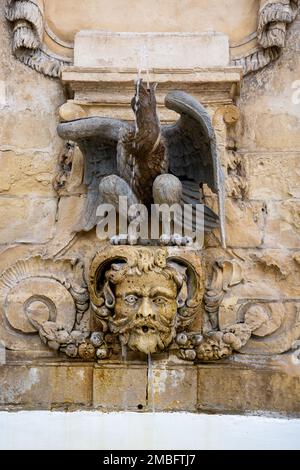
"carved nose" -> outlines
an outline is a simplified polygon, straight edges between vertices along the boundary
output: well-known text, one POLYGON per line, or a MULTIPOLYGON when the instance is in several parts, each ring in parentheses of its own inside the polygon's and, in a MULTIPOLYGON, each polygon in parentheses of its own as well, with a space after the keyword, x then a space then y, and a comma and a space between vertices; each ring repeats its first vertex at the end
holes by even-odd
POLYGON ((142 302, 138 311, 138 317, 141 318, 150 318, 154 319, 155 317, 155 315, 151 308, 149 300, 150 299, 144 298, 143 297, 142 302))

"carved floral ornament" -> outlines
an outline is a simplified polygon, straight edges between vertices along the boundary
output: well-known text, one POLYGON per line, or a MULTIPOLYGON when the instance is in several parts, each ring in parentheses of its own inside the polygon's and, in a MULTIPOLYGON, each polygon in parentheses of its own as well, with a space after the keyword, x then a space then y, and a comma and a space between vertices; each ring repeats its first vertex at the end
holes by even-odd
MULTIPOLYGON (((295 20, 299 8, 299 0, 231 0, 232 6, 231 11, 235 11, 235 19, 228 20, 228 2, 222 4, 217 0, 195 0, 193 5, 189 2, 190 13, 181 0, 176 10, 170 0, 165 1, 163 6, 155 0, 147 14, 143 15, 143 20, 136 18, 137 12, 133 11, 126 23, 121 13, 119 19, 115 12, 122 11, 122 0, 111 2, 103 0, 88 0, 77 5, 74 13, 74 0, 60 1, 62 0, 8 0, 6 14, 13 27, 13 51, 18 59, 35 70, 51 77, 59 77, 62 66, 73 64, 73 45, 75 32, 84 29, 108 30, 114 27, 118 31, 124 30, 135 31, 137 26, 129 21, 137 21, 139 30, 152 31, 165 31, 165 15, 172 16, 175 31, 207 31, 208 29, 223 32, 230 37, 232 65, 242 66, 245 74, 258 70, 277 58, 285 44, 287 26, 295 20), (162 25, 153 14, 156 6, 161 11, 162 25), (111 3, 117 3, 116 7, 110 14, 111 3), (98 12, 102 10, 106 11, 105 19, 98 12), (110 15, 114 15, 114 22, 109 22, 110 15), (181 12, 176 16, 175 10, 181 12), (72 15, 67 13, 72 9, 72 15)), ((145 2, 145 9, 149 8, 149 2, 145 2)))
POLYGON ((82 264, 77 260, 67 259, 55 261, 38 256, 18 261, 3 272, 0 278, 0 336, 7 348, 20 354, 26 351, 47 352, 65 354, 68 358, 92 361, 107 359, 119 359, 122 348, 146 354, 167 351, 186 361, 213 361, 225 358, 236 352, 255 354, 278 354, 288 351, 295 345, 300 334, 300 321, 299 310, 295 306, 277 301, 240 300, 232 294, 232 290, 243 282, 243 271, 239 261, 221 258, 213 263, 211 279, 205 288, 201 254, 187 249, 154 247, 106 246, 94 258, 89 268, 88 285, 85 283, 82 264))

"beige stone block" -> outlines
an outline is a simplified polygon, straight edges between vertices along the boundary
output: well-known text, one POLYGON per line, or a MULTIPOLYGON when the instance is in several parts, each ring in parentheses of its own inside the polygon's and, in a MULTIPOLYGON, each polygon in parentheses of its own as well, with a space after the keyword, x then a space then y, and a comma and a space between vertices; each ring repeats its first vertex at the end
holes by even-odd
POLYGON ((83 215, 86 201, 85 195, 74 195, 70 196, 61 196, 58 207, 57 228, 56 233, 71 233, 74 231, 74 227, 79 223, 80 219, 83 215))
POLYGON ((245 162, 248 184, 248 195, 249 199, 280 199, 293 197, 300 198, 300 175, 299 162, 300 154, 288 152, 287 153, 277 152, 269 153, 261 152, 242 156, 245 162))
POLYGON ((54 122, 50 121, 48 113, 44 115, 39 115, 28 110, 26 111, 21 111, 16 113, 6 112, 3 118, 2 125, 0 129, 0 139, 2 147, 7 146, 17 147, 21 149, 37 149, 48 148, 51 144, 52 140, 56 138, 54 131, 54 122))
POLYGON ((176 366, 172 367, 153 367, 153 382, 149 376, 148 387, 148 408, 151 412, 152 406, 157 411, 191 411, 195 410, 197 399, 197 371, 195 367, 176 366))
POLYGON ((57 159, 47 153, 35 152, 27 154, 19 154, 12 151, 0 152, 0 192, 7 194, 18 195, 25 195, 29 194, 34 195, 55 196, 56 194, 53 188, 53 179, 57 172, 57 159))
POLYGON ((231 295, 235 298, 240 299, 275 299, 280 300, 291 299, 300 300, 300 258, 299 253, 294 250, 270 249, 251 250, 247 249, 233 250, 233 253, 242 263, 244 275, 244 282, 230 289, 229 296, 231 295), (299 260, 297 263, 296 258, 299 260))
POLYGON ((133 410, 132 411, 144 410, 146 406, 147 382, 147 367, 129 365, 129 367, 111 366, 100 365, 95 367, 94 371, 93 394, 93 407, 105 411, 133 410))
MULTIPOLYGON (((252 248, 261 246, 263 240, 265 220, 265 206, 263 202, 259 201, 239 200, 227 197, 225 200, 225 218, 226 240, 226 244, 228 247, 239 248, 252 248)), ((209 191, 208 196, 205 196, 205 203, 217 213, 218 213, 218 205, 216 196, 211 196, 213 193, 206 189, 206 191, 209 191)), ((207 246, 211 247, 216 246, 214 239, 207 232, 206 237, 207 246)), ((214 232, 219 236, 218 231, 214 232)))
POLYGON ((101 31, 91 31, 86 30, 78 32, 75 37, 74 66, 87 67, 118 68, 132 68, 136 69, 157 68, 165 69, 169 68, 182 69, 224 66, 229 65, 229 44, 228 37, 224 34, 212 32, 204 33, 117 33, 101 31))
POLYGON ((82 365, 78 365, 64 366, 60 365, 52 368, 50 382, 53 385, 51 397, 52 404, 56 404, 81 405, 85 407, 92 405, 92 394, 93 368, 93 364, 86 364, 82 365))
POLYGON ((227 245, 231 247, 257 247, 261 245, 263 237, 264 223, 264 205, 260 202, 244 202, 231 199, 227 199, 225 207, 226 215, 226 231, 227 245))
POLYGON ((299 105, 296 100, 298 87, 294 87, 300 75, 300 64, 297 59, 299 46, 299 22, 295 22, 289 30, 286 45, 279 60, 275 61, 271 67, 267 67, 257 74, 248 75, 244 82, 239 106, 241 111, 242 119, 239 124, 238 146, 249 151, 267 150, 272 152, 285 151, 295 152, 300 150, 300 134, 299 105))
POLYGON ((0 368, 0 404, 1 408, 10 407, 22 407, 28 409, 49 409, 55 407, 71 408, 80 406, 87 407, 91 406, 92 394, 92 365, 77 365, 67 366, 62 364, 52 365, 39 365, 7 365, 0 368))
POLYGON ((38 198, 32 199, 28 198, 6 197, 1 196, 0 199, 0 244, 19 242, 20 243, 45 243, 53 237, 57 206, 57 200, 53 198, 38 198))
MULTIPOLYGON (((0 138, 1 148, 16 148, 20 151, 27 149, 44 149, 50 153, 56 161, 62 145, 62 141, 58 136, 56 130, 58 119, 58 112, 59 108, 65 101, 64 92, 59 80, 50 80, 35 72, 12 59, 13 63, 11 67, 7 67, 3 70, 6 75, 6 96, 7 98, 6 107, 0 111, 0 121, 1 119, 0 138)), ((9 53, 10 44, 4 45, 2 41, 2 50, 8 51, 4 54, 6 59, 14 56, 9 53)))
MULTIPOLYGON (((74 230, 76 225, 79 222, 84 210, 85 204, 85 197, 77 195, 75 196, 63 196, 59 199, 57 211, 57 220, 55 226, 55 235, 52 241, 45 248, 45 253, 50 257, 54 256, 68 245, 76 236, 74 230)), ((87 253, 89 251, 93 252, 90 256, 94 256, 96 249, 95 241, 93 240, 87 239, 87 235, 85 232, 83 238, 88 247, 87 249, 86 245, 83 251, 79 256, 83 259, 88 258, 87 253)))
MULTIPOLYGON (((257 116, 254 124, 256 131, 256 137, 255 142, 257 147, 273 150, 289 150, 291 151, 300 149, 300 129, 299 116, 292 115, 287 112, 280 114, 276 114, 263 112, 257 116)), ((259 112, 258 108, 257 112, 259 112)))
POLYGON ((269 202, 267 205, 267 218, 264 242, 264 247, 277 248, 289 248, 300 249, 300 201, 296 201, 288 200, 289 201, 277 202, 269 202))
MULTIPOLYGON (((200 365, 198 368, 198 410, 204 412, 223 413, 232 412, 236 413, 257 412, 272 412, 296 414, 300 414, 300 376, 299 372, 291 374, 275 368, 270 368, 259 365, 255 365, 255 360, 252 360, 254 366, 245 367, 245 363, 236 366, 232 365, 200 365)), ((251 364, 250 359, 248 356, 248 364, 251 364)))

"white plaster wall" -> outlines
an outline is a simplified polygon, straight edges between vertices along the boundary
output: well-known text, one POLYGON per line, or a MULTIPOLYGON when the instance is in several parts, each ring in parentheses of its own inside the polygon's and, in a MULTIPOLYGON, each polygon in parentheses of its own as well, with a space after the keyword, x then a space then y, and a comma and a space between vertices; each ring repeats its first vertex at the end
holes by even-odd
POLYGON ((77 412, 71 413, 38 411, 26 411, 14 413, 0 412, 0 449, 80 449, 109 450, 120 449, 135 450, 142 449, 161 450, 192 449, 197 450, 210 449, 300 449, 300 419, 281 419, 269 417, 191 414, 187 413, 158 413, 154 414, 124 413, 77 412))

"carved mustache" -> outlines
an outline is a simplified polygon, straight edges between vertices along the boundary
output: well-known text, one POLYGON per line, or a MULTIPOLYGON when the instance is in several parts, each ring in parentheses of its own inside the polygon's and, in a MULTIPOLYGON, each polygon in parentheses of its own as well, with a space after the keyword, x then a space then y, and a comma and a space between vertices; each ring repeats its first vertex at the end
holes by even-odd
POLYGON ((151 319, 146 320, 140 319, 129 319, 125 319, 115 320, 110 319, 110 326, 113 332, 120 333, 124 333, 132 329, 136 329, 146 327, 149 329, 153 329, 159 332, 164 333, 168 333, 172 327, 172 323, 167 326, 155 320, 151 319))

